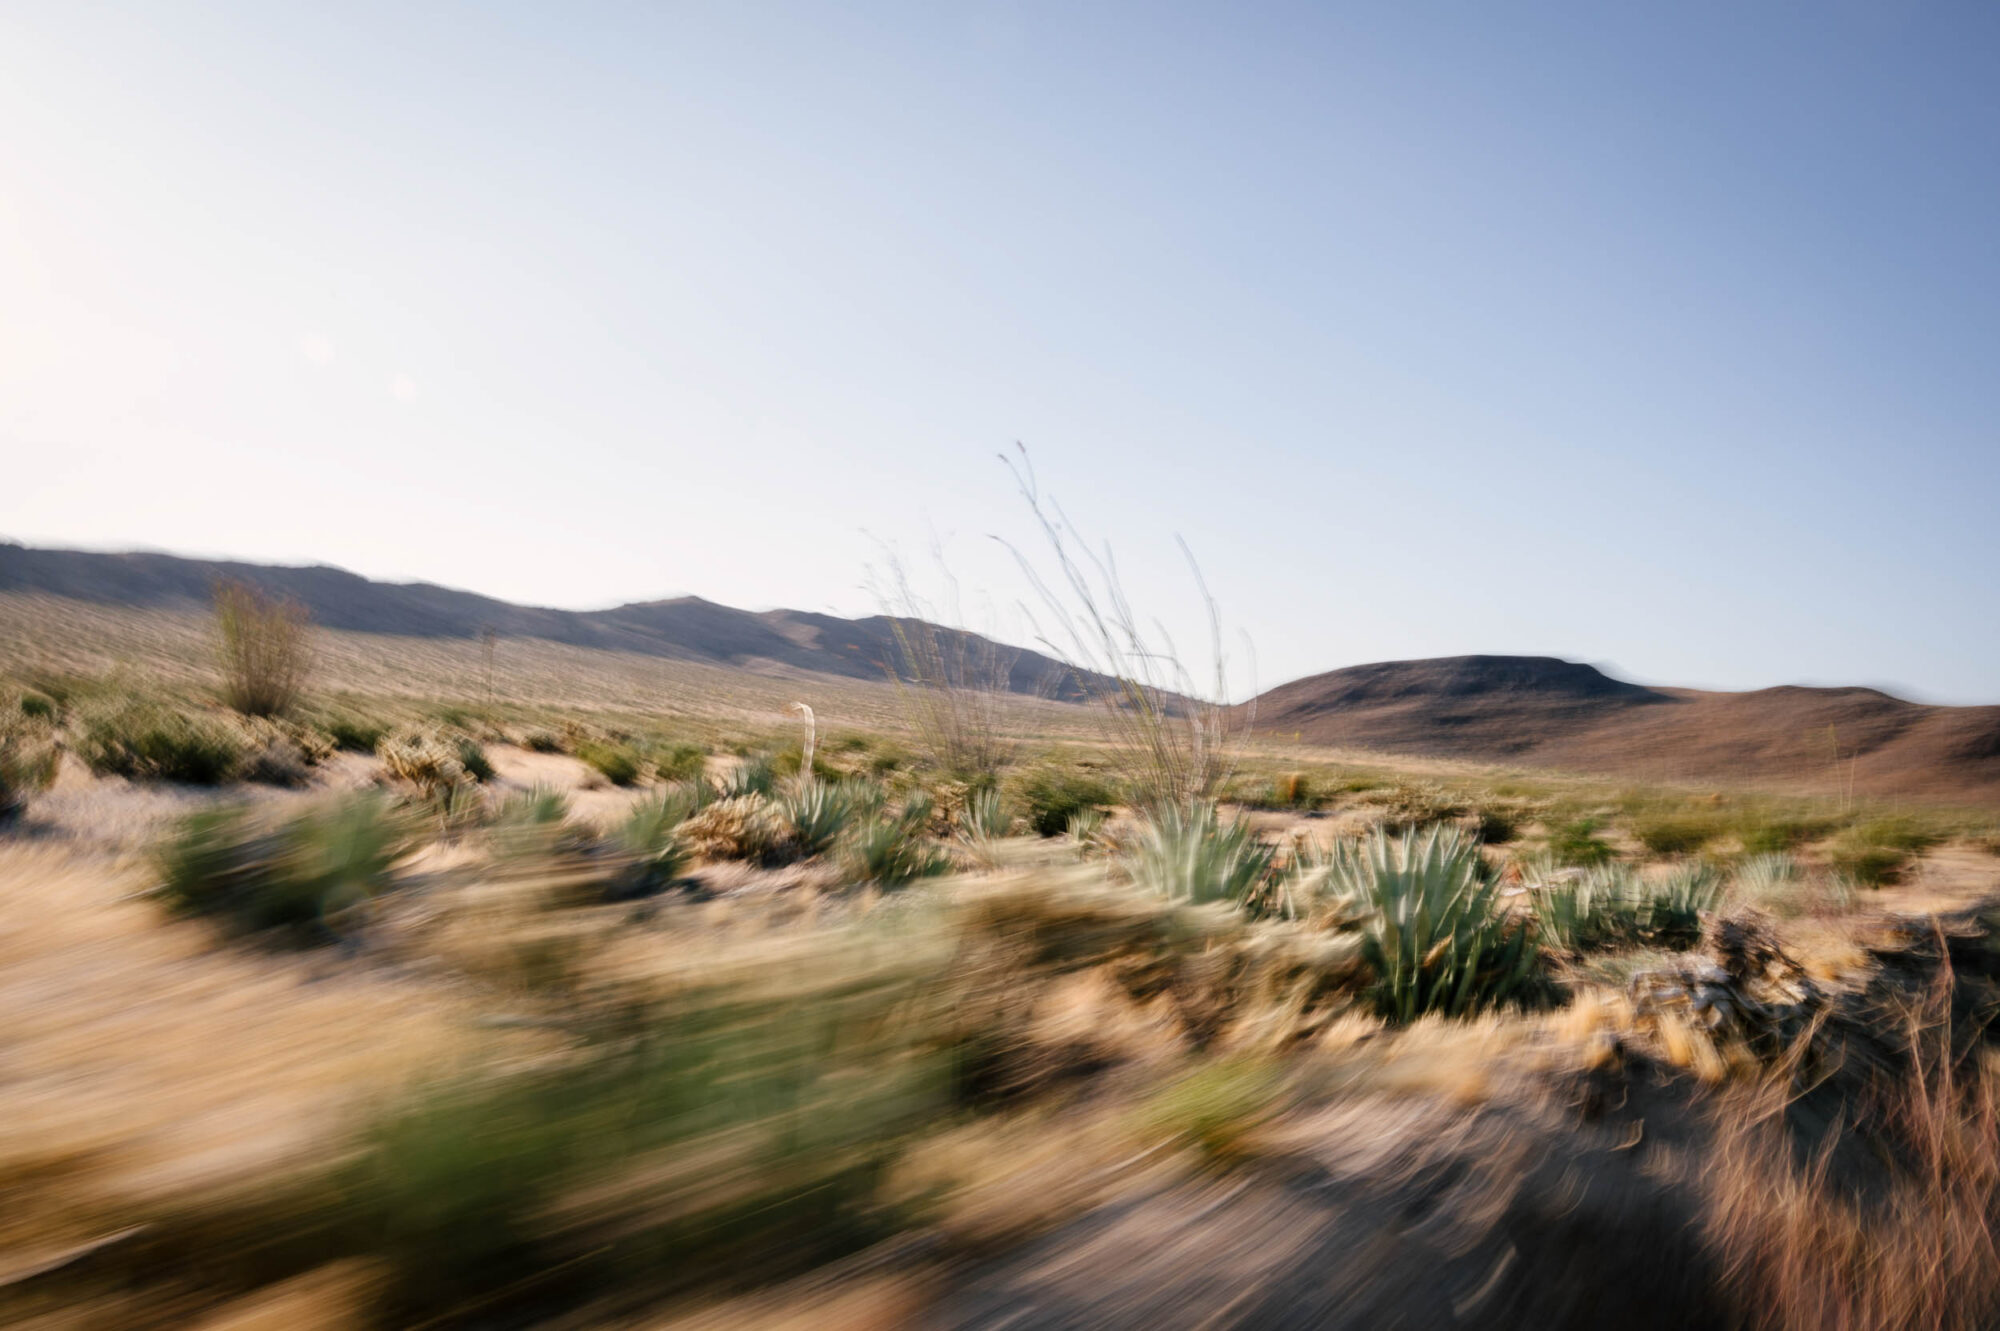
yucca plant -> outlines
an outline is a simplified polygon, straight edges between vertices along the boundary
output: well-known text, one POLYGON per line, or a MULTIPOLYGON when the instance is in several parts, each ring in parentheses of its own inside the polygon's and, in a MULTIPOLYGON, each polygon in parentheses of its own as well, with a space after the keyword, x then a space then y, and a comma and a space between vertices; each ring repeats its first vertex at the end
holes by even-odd
POLYGON ((1403 1023, 1430 1012, 1457 1017, 1500 1006, 1528 1006, 1544 989, 1539 956, 1521 923, 1504 912, 1496 883, 1479 852, 1478 843, 1450 825, 1441 824, 1392 837, 1378 830, 1365 842, 1336 847, 1326 872, 1327 891, 1347 898, 1362 918, 1363 954, 1377 976, 1373 999, 1380 1014, 1403 1023))
POLYGON ((978 860, 990 866, 997 861, 997 843, 1009 835, 1014 821, 996 789, 970 791, 956 818, 958 838, 978 860))
POLYGON ((1713 867, 1699 863, 1678 866, 1663 879, 1649 883, 1627 865, 1608 865, 1585 869, 1556 870, 1545 866, 1530 873, 1530 901, 1539 937, 1545 944, 1572 953, 1640 945, 1676 949, 1690 947, 1700 937, 1701 915, 1716 908, 1724 882, 1713 867))
POLYGON ((730 799, 748 796, 770 796, 776 787, 777 777, 772 761, 767 755, 747 759, 721 781, 720 792, 723 798, 730 799))
POLYGON ((1754 900, 1777 893, 1798 880, 1800 873, 1798 862, 1791 855, 1782 853, 1769 853, 1750 856, 1737 865, 1734 874, 1735 883, 1739 891, 1754 900))
POLYGON ((628 868, 615 876, 605 895, 615 899, 649 895, 665 888, 681 878, 691 858, 691 851, 679 835, 679 828, 686 815, 682 805, 671 798, 646 801, 636 806, 610 837, 610 849, 628 868))
POLYGON ((1066 834, 1080 859, 1104 848, 1107 815, 1102 808, 1087 807, 1069 815, 1066 826, 1066 834))
POLYGON ((848 842, 845 864, 855 879, 887 888, 899 887, 917 879, 947 873, 951 866, 950 855, 925 837, 922 822, 912 822, 907 813, 899 818, 880 817, 861 822, 848 842))
POLYGON ((809 858, 824 853, 833 846, 854 820, 854 807, 844 790, 833 784, 807 780, 802 780, 776 801, 778 816, 788 829, 799 855, 809 858))
POLYGON ((1691 948, 1700 940, 1703 914, 1714 911, 1720 902, 1725 886, 1723 875, 1712 865, 1697 862, 1677 865, 1666 876, 1647 886, 1648 907, 1646 918, 1648 941, 1656 946, 1678 949, 1691 948))
MULTIPOLYGON (((492 817, 491 846, 496 856, 509 860, 581 850, 590 838, 588 832, 568 821, 568 802, 560 792, 538 785, 531 790, 511 793, 501 802, 492 817)), ((456 790, 477 790, 463 782, 456 790)))
POLYGON ((1134 881, 1172 901, 1198 904, 1221 901, 1236 905, 1253 905, 1267 882, 1274 861, 1274 849, 1258 840, 1247 821, 1223 822, 1213 801, 1162 804, 1148 812, 1125 863, 1134 881))

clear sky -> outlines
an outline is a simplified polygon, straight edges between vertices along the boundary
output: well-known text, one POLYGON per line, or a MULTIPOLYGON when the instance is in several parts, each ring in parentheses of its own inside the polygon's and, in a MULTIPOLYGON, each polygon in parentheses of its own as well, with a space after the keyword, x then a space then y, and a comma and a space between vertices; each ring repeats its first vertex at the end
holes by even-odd
POLYGON ((1254 639, 1262 685, 1356 661, 1481 651, 1566 654, 1645 681, 1742 688, 1789 682, 1872 682, 1932 700, 2000 702, 2000 10, 1979 3, 1179 5, 1163 4, 97 4, 0 0, 0 535, 24 541, 316 562, 567 607, 694 593, 731 604, 871 612, 864 569, 882 539, 918 556, 934 531, 1004 632, 1022 585, 988 534, 1028 534, 998 453, 1020 439, 1080 526, 1114 545, 1136 601, 1185 637, 1197 621, 1174 533, 1191 542, 1231 623, 1254 639))

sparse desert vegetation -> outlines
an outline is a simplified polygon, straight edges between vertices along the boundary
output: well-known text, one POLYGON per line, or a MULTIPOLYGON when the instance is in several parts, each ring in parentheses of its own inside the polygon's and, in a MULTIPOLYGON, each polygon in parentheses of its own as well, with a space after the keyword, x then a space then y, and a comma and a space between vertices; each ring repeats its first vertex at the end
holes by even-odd
POLYGON ((14 956, 99 955, 98 979, 72 967, 17 1010, 32 1092, 50 1107, 0 1137, 21 1256, 0 1282, 0 1308, 35 1325, 165 1327, 277 1305, 332 1325, 626 1325, 653 1315, 749 1321, 879 1302, 879 1324, 997 1325, 1008 1309, 1058 1306, 1076 1324, 1146 1306, 1122 1273, 1167 1236, 1207 1253, 1257 1222, 1225 1199, 1253 1195, 1313 1243, 1212 1288, 1170 1282, 1182 1312, 1303 1288, 1316 1248, 1385 1207, 1413 1205, 1430 1170, 1478 1181, 1433 1203, 1463 1234, 1449 1253, 1405 1236, 1349 1281, 1347 1324, 1420 1306, 1436 1271, 1555 1325, 1587 1326, 1605 1305, 1647 1324, 1818 1326, 1984 1325, 1995 1306, 1986 989, 1997 975, 1991 812, 1625 782, 1235 741, 1215 789, 1158 800, 1169 764, 1072 704, 1057 727, 1014 713, 1004 761, 972 773, 896 712, 897 684, 862 724, 826 703, 810 772, 782 707, 681 713, 304 687, 281 717, 247 716, 193 678, 74 674, 50 693, 24 671, 9 683, 14 829, 0 848, 14 956), (413 1004, 426 1015, 367 1066, 322 1041, 204 1056, 218 985, 263 993, 259 1023, 288 1030, 330 1002, 413 1004), (173 1105, 131 1105, 149 1062, 110 1077, 61 1023, 120 996, 177 1023, 173 1105), (152 1187, 140 1135, 150 1113, 271 1123, 272 1145, 215 1157, 196 1188, 152 1187), (1602 1269, 1574 1269, 1534 1156, 1573 1162, 1602 1269), (1045 1245, 1092 1244, 1103 1288, 1074 1288, 1045 1268, 1045 1245), (253 760, 274 752, 297 764, 296 781, 253 781, 253 760), (1407 1162, 1390 1169, 1351 1155, 1363 1140, 1407 1162), (1279 1201, 1299 1178, 1319 1179, 1311 1204, 1279 1201))

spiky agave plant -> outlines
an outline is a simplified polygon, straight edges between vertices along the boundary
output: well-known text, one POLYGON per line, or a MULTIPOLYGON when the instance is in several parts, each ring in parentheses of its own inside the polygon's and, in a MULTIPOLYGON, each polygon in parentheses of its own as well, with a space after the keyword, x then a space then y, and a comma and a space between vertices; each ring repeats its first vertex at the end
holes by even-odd
POLYGON ((1539 937, 1547 945, 1571 952, 1645 945, 1678 949, 1692 946, 1700 937, 1701 915, 1717 907, 1723 887, 1722 875, 1709 865, 1693 863, 1677 866, 1659 881, 1648 882, 1627 865, 1609 865, 1581 870, 1542 870, 1529 876, 1529 898, 1539 937))
POLYGON ((1503 910, 1496 883, 1480 855, 1477 842, 1452 825, 1440 824, 1392 837, 1379 830, 1364 842, 1338 846, 1327 869, 1327 890, 1349 897, 1362 918, 1363 954, 1376 974, 1375 1003, 1382 1016, 1407 1023, 1428 1012, 1458 1017, 1493 1007, 1530 1004, 1541 989, 1540 959, 1521 924, 1503 910))
POLYGON ((789 831, 798 852, 803 858, 822 854, 833 846, 854 820, 854 806, 846 791, 836 785, 812 781, 809 776, 802 775, 798 784, 777 800, 777 814, 789 831))
POLYGON ((847 871, 858 881, 895 889, 920 878, 942 875, 951 869, 950 855, 925 837, 921 823, 904 817, 876 816, 863 821, 848 842, 845 855, 847 871))
POLYGON ((1212 801, 1163 804, 1148 812, 1125 863, 1134 881, 1172 901, 1196 904, 1221 901, 1237 905, 1251 904, 1266 883, 1274 860, 1274 849, 1258 840, 1247 821, 1224 822, 1212 801))
POLYGON ((997 862, 997 844, 1011 832, 1013 819, 996 789, 971 790, 956 817, 958 839, 979 862, 991 866, 997 862))
POLYGON ((609 845, 620 868, 605 887, 605 895, 614 900, 649 895, 670 886, 682 876, 691 858, 691 851, 679 835, 679 828, 686 816, 685 806, 670 797, 641 802, 612 833, 609 845))

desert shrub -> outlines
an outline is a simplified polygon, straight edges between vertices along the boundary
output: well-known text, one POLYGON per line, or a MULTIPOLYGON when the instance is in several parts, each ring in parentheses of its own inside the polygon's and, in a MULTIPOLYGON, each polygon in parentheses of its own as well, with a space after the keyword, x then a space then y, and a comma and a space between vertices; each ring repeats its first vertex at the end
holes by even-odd
POLYGON ((1219 901, 1241 906, 1253 904, 1266 883, 1273 867, 1274 849, 1258 840, 1245 819, 1223 822, 1214 803, 1200 802, 1189 805, 1169 805, 1148 811, 1124 863, 1135 883, 1172 901, 1198 904, 1219 901))
POLYGON ((654 750, 653 759, 659 778, 664 781, 697 781, 703 776, 707 760, 707 752, 702 746, 688 742, 674 742, 661 745, 654 750))
POLYGON ((632 745, 603 741, 584 741, 577 745, 576 756, 616 786, 630 786, 639 779, 642 760, 638 751, 632 745))
POLYGON ((0 822, 8 821, 20 815, 32 793, 46 787, 54 778, 60 754, 51 737, 20 730, 0 730, 0 822))
POLYGON ((497 773, 484 749, 479 741, 468 735, 461 734, 453 737, 451 741, 458 761, 465 775, 473 781, 482 784, 492 780, 497 773))
POLYGON ((1510 810, 1489 806, 1479 808, 1476 817, 1476 834, 1482 843, 1488 845, 1503 845, 1512 842, 1518 834, 1518 822, 1515 814, 1510 810))
POLYGON ((1598 835, 1598 824, 1595 819, 1585 818, 1565 822, 1554 829, 1548 838, 1547 851, 1559 864, 1584 867, 1607 864, 1615 858, 1616 853, 1613 847, 1598 835))
POLYGON ((1310 809, 1317 806, 1319 797, 1308 776, 1302 772, 1292 772, 1265 779, 1239 778, 1231 784, 1224 796, 1225 800, 1250 808, 1274 810, 1310 809))
POLYGON ((60 709, 56 701, 48 696, 31 690, 23 693, 19 700, 18 709, 22 716, 34 720, 53 722, 59 719, 60 709))
POLYGON ((1064 834, 1072 816, 1089 809, 1104 809, 1116 803, 1116 792, 1101 778, 1073 768, 1046 766, 1024 773, 1014 782, 1014 795, 1024 808, 1030 826, 1038 836, 1052 837, 1064 834))
POLYGON ((1816 840, 1832 832, 1836 824, 1830 819, 1802 817, 1760 817, 1749 814, 1738 825, 1738 835, 1745 853, 1756 855, 1788 852, 1810 841, 1816 840))
POLYGON ((1701 914, 1718 906, 1724 884, 1720 874, 1707 865, 1681 865, 1660 881, 1649 882, 1627 866, 1603 865, 1583 870, 1569 870, 1530 884, 1530 903, 1540 940, 1546 945, 1574 953, 1620 948, 1651 947, 1675 951, 1693 946, 1701 934, 1701 914))
POLYGON ((434 732, 401 732, 387 736, 378 743, 377 754, 391 776, 414 784, 426 794, 470 780, 456 746, 434 732))
POLYGON ((929 819, 929 809, 907 809, 898 817, 879 816, 860 822, 848 842, 844 858, 845 868, 855 880, 887 888, 897 888, 919 879, 947 873, 951 867, 950 855, 928 839, 925 829, 929 819))
POLYGON ((1634 837, 1655 855, 1682 855, 1694 853, 1724 832, 1724 827, 1716 818, 1695 813, 1665 813, 1633 819, 1632 829, 1634 837))
POLYGON ((1366 796, 1367 802, 1381 806, 1384 829, 1398 831, 1446 821, 1463 816, 1467 810, 1466 800, 1436 783, 1398 783, 1389 787, 1370 791, 1366 796))
POLYGON ((305 754, 299 745, 284 736, 271 735, 242 757, 237 773, 241 780, 284 788, 299 788, 310 781, 310 769, 305 754))
POLYGON ((1900 881, 1914 856, 1935 843, 1936 837, 1933 832, 1906 818, 1886 817, 1859 823, 1848 828, 1835 839, 1827 853, 1828 864, 1835 872, 1864 887, 1881 887, 1900 881))
POLYGON ((553 1311, 616 1293, 635 1298, 679 1292, 693 1286, 740 1287, 780 1279, 876 1242, 910 1220, 886 1188, 889 1168, 915 1133, 945 1110, 944 1080, 903 1013, 916 975, 909 966, 868 971, 814 963, 810 976, 790 969, 781 993, 729 987, 651 1016, 631 1038, 597 1044, 562 1068, 435 1090, 380 1118, 352 1162, 337 1167, 341 1214, 322 1250, 373 1253, 385 1269, 375 1320, 379 1325, 460 1324, 463 1309, 488 1306, 493 1290, 532 1287, 537 1307, 553 1311))
POLYGON ((217 918, 237 933, 277 931, 298 942, 328 937, 340 913, 377 895, 388 884, 390 867, 408 846, 409 827, 385 799, 371 793, 344 797, 283 821, 241 805, 208 810, 187 817, 157 855, 161 898, 180 912, 217 918))
POLYGON ((321 720, 321 727, 340 750, 373 754, 384 737, 388 734, 388 727, 379 721, 350 712, 341 712, 328 715, 321 720))
POLYGON ((96 713, 85 723, 78 747, 79 754, 94 772, 136 779, 155 779, 200 785, 215 785, 233 779, 244 756, 243 740, 236 729, 202 715, 143 703, 131 703, 96 713))
POLYGON ((533 752, 543 754, 556 754, 564 751, 564 740, 560 734, 552 730, 537 728, 525 732, 521 739, 522 746, 533 752))
POLYGON ((214 587, 214 610, 224 674, 225 700, 237 711, 248 716, 278 716, 291 709, 303 684, 310 663, 306 611, 298 602, 269 595, 245 583, 223 579, 214 587))
POLYGON ((1496 882, 1479 853, 1478 844, 1451 825, 1443 824, 1393 837, 1378 829, 1364 842, 1337 845, 1327 866, 1324 891, 1346 899, 1361 918, 1364 957, 1376 976, 1372 996, 1378 1012, 1392 1021, 1407 1022, 1427 1013, 1461 1016, 1497 1006, 1528 1006, 1546 992, 1539 956, 1523 926, 1504 911, 1496 882))
POLYGON ((777 813, 799 855, 805 857, 820 855, 830 849, 854 820, 854 809, 844 789, 833 783, 815 781, 802 783, 779 797, 776 802, 777 813))

